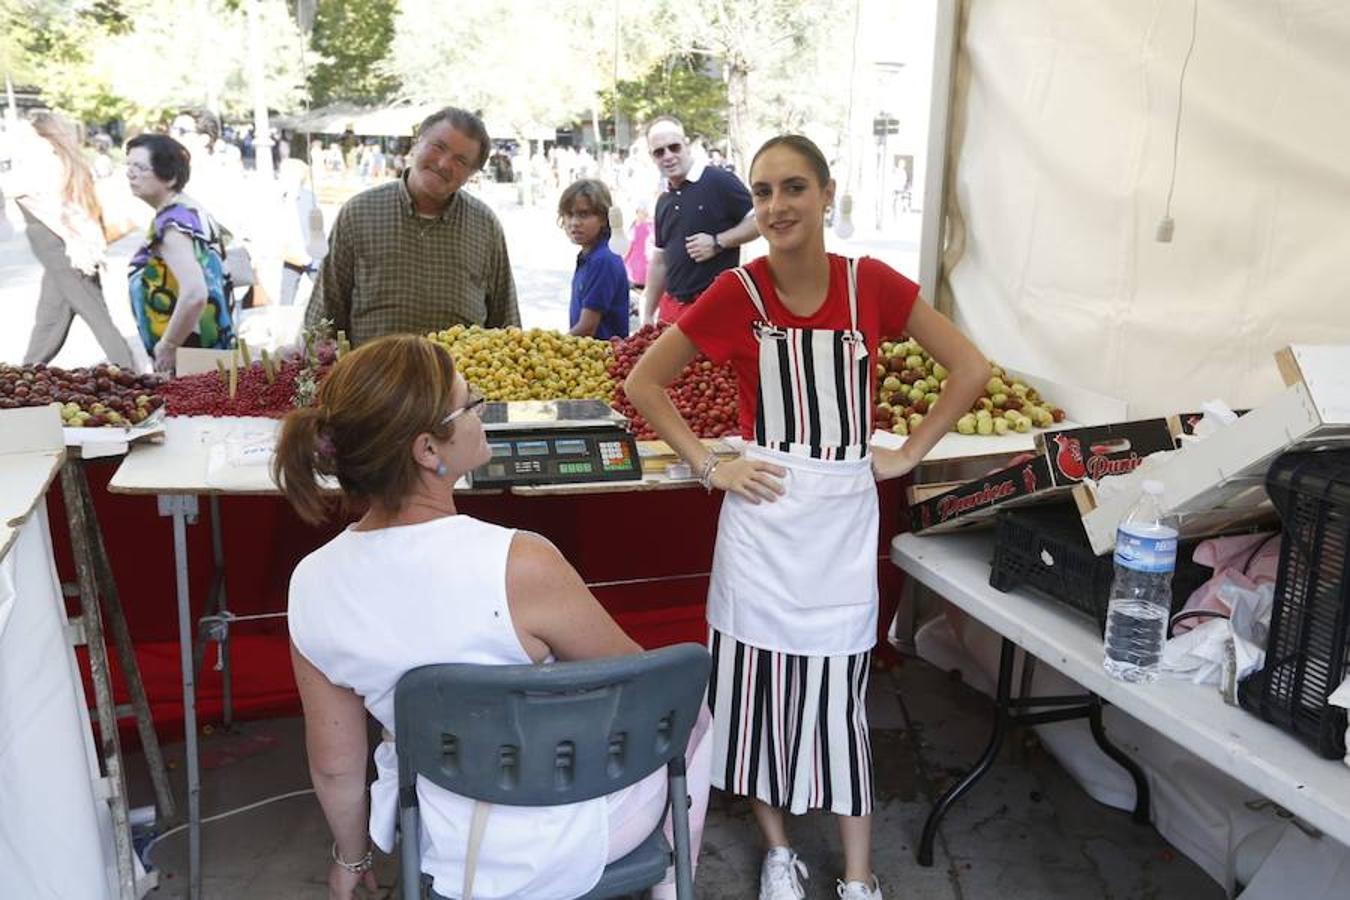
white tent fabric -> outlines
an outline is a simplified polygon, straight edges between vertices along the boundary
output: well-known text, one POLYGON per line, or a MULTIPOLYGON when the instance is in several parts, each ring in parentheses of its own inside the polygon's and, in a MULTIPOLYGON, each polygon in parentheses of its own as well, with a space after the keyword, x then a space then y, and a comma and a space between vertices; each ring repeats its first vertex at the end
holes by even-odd
POLYGON ((1214 396, 1240 407, 1257 404, 1281 387, 1271 355, 1285 344, 1350 342, 1350 52, 1350 4, 1334 0, 1198 0, 1196 40, 1185 81, 1172 212, 1176 235, 1170 244, 1153 239, 1167 200, 1180 72, 1191 34, 1192 4, 1179 0, 966 0, 958 70, 949 195, 954 238, 949 245, 947 282, 959 324, 988 354, 1015 368, 1126 399, 1132 416, 1183 412, 1214 396))
POLYGON ((0 564, 0 896, 8 898, 77 898, 116 897, 118 884, 109 806, 95 795, 94 781, 98 770, 84 691, 65 629, 64 602, 52 557, 45 503, 39 502, 0 564))

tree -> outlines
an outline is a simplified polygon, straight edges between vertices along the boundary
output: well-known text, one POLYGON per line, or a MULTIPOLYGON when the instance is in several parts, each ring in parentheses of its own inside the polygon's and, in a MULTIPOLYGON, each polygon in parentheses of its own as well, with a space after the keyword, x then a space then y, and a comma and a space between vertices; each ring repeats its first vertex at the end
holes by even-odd
POLYGON ((616 88, 602 91, 605 112, 610 115, 621 113, 640 125, 661 114, 674 115, 682 121, 688 134, 702 134, 710 144, 720 142, 726 135, 727 90, 721 78, 707 73, 708 58, 694 54, 675 54, 653 65, 641 78, 618 82, 616 88))
MULTIPOLYGON (((398 0, 317 0, 310 46, 322 57, 310 76, 309 85, 314 104, 321 105, 342 101, 366 104, 381 102, 394 96, 399 88, 399 79, 385 63, 394 40, 398 0)), ((428 21, 441 22, 445 4, 436 4, 435 15, 422 21, 421 28, 428 21)), ((455 17, 464 13, 456 8, 455 17)))
MULTIPOLYGON (((233 0, 109 0, 77 5, 59 0, 0 0, 6 31, 5 46, 13 48, 14 70, 28 75, 23 80, 36 85, 49 105, 83 122, 123 119, 133 126, 146 126, 188 107, 204 107, 225 115, 246 116, 251 109, 250 85, 245 67, 246 54, 228 49, 248 46, 245 14, 233 0), (175 52, 147 54, 147 49, 173 47, 175 52)), ((283 0, 260 0, 267 66, 265 91, 273 108, 294 108, 305 94, 300 59, 302 43, 283 0)))
POLYGON ((457 7, 454 17, 444 17, 442 0, 403 0, 391 54, 381 68, 402 83, 401 97, 419 103, 450 103, 482 112, 493 129, 509 128, 518 137, 573 121, 601 105, 601 92, 620 79, 636 79, 645 74, 655 60, 669 54, 670 40, 666 14, 642 4, 629 4, 622 9, 588 0, 508 0, 457 7), (427 21, 437 21, 438 28, 426 28, 427 21))
POLYGON ((840 132, 845 116, 843 100, 847 87, 849 52, 844 34, 851 36, 851 18, 840 14, 840 5, 834 0, 692 0, 674 7, 676 33, 685 50, 706 54, 721 61, 729 105, 728 130, 733 158, 743 171, 754 134, 804 127, 808 122, 821 131, 840 132), (802 104, 804 98, 813 98, 813 102, 802 104))
POLYGON ((133 15, 140 10, 140 3, 106 0, 78 5, 60 0, 0 0, 0 23, 4 24, 0 48, 6 75, 15 81, 35 85, 50 104, 83 120, 102 120, 118 117, 124 105, 104 80, 90 71, 93 52, 103 43, 133 31, 133 15))

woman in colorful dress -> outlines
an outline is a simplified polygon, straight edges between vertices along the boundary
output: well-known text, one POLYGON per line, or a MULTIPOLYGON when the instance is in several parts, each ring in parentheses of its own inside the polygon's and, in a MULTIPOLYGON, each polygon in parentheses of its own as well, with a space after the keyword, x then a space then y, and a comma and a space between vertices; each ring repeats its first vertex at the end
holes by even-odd
POLYGON ((229 284, 224 271, 224 235, 213 219, 193 200, 182 192, 191 175, 190 153, 175 139, 159 134, 142 134, 127 142, 127 176, 132 193, 156 210, 144 243, 131 260, 129 278, 130 299, 140 335, 157 371, 172 372, 179 346, 226 349, 232 345, 233 335, 229 304, 229 284))
POLYGON ((708 695, 714 721, 713 786, 749 798, 768 849, 761 871, 760 900, 801 900, 807 868, 790 849, 784 816, 818 808, 838 815, 845 862, 837 893, 845 900, 879 900, 881 892, 870 863, 872 765, 865 705, 871 650, 876 641, 878 508, 875 481, 907 474, 972 405, 988 377, 988 364, 975 346, 918 295, 918 286, 880 261, 833 256, 824 249, 824 223, 836 189, 817 145, 800 135, 774 137, 756 153, 749 172, 755 215, 770 254, 721 275, 677 325, 670 327, 635 366, 625 385, 628 397, 660 436, 688 460, 706 488, 725 490, 710 580, 708 611, 713 668, 708 695), (904 332, 915 338, 950 371, 942 399, 898 450, 871 449, 875 357, 881 340, 904 332), (681 417, 664 390, 701 351, 716 362, 732 361, 740 382, 739 423, 747 448, 740 459, 718 462, 681 417))

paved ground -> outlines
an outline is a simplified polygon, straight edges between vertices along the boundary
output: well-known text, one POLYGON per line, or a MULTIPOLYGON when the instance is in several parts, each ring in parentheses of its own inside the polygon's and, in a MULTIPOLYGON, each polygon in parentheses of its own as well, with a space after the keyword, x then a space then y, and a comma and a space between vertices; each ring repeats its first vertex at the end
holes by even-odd
MULTIPOLYGON (((920 868, 913 851, 934 795, 980 754, 988 735, 990 700, 921 661, 908 660, 897 671, 875 673, 870 697, 877 790, 873 859, 887 898, 911 900, 1145 900, 1149 898, 1219 899, 1224 892, 1197 867, 1175 852, 1152 828, 1133 825, 1128 814, 1095 804, 1031 738, 1013 740, 985 779, 952 810, 942 826, 934 867, 920 868)), ((205 825, 204 848, 206 897, 293 900, 324 898, 329 836, 316 800, 307 794, 205 825)), ((244 723, 236 733, 208 735, 201 746, 204 765, 203 808, 205 816, 308 786, 299 719, 244 723)), ((747 806, 714 793, 696 883, 697 895, 708 900, 740 900, 756 896, 761 847, 747 806)), ((796 848, 811 869, 808 899, 833 898, 841 860, 837 832, 824 815, 812 814, 789 823, 796 848)), ((162 876, 155 898, 184 897, 186 834, 167 837, 152 854, 162 876)), ((139 758, 129 759, 133 801, 146 804, 151 797, 139 758)), ((380 859, 381 896, 391 896, 397 860, 380 859)), ((171 761, 181 761, 181 744, 166 748, 171 761)))

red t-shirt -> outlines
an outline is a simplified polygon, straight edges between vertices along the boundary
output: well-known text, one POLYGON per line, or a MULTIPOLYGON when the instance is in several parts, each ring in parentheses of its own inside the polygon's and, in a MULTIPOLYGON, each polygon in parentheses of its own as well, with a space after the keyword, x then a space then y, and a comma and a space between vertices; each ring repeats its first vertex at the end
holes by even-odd
MULTIPOLYGON (((738 278, 730 271, 722 273, 685 313, 676 326, 706 355, 717 364, 730 360, 739 378, 739 421, 741 436, 753 441, 758 385, 758 345, 751 328, 759 315, 738 278)), ((858 264, 858 326, 864 335, 869 356, 875 358, 880 341, 902 335, 918 294, 919 286, 881 261, 863 257, 858 264)), ((798 317, 785 308, 776 295, 766 256, 756 259, 745 265, 757 286, 769 318, 778 326, 802 329, 845 330, 850 327, 846 257, 829 254, 830 278, 827 298, 811 317, 798 317)), ((875 368, 868 366, 872 376, 871 392, 875 397, 875 368)))

